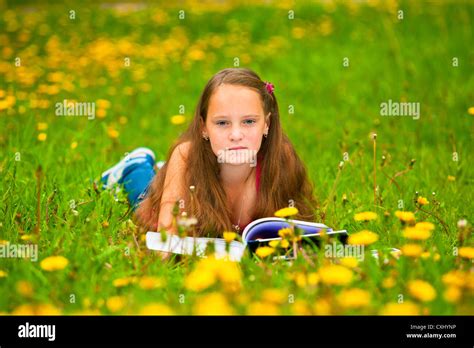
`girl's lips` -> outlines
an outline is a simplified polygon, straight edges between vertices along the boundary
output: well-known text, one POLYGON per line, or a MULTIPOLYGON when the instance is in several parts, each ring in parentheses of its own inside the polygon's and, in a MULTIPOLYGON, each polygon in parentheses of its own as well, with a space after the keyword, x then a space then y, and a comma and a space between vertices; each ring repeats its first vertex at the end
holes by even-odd
POLYGON ((248 149, 245 147, 240 146, 238 147, 226 148, 229 150, 235 150, 244 149, 248 149))

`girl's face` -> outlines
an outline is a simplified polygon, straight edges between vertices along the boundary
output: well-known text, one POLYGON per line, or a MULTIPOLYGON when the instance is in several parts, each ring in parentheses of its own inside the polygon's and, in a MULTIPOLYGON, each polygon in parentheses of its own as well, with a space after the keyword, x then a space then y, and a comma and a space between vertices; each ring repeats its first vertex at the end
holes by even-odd
POLYGON ((268 121, 270 115, 265 115, 263 108, 263 104, 258 93, 252 89, 242 86, 231 85, 223 84, 216 89, 209 101, 208 112, 205 124, 203 128, 202 135, 208 137, 214 154, 217 156, 219 163, 226 163, 237 165, 248 163, 253 167, 256 163, 256 155, 260 148, 264 133, 268 133, 269 125, 268 121))

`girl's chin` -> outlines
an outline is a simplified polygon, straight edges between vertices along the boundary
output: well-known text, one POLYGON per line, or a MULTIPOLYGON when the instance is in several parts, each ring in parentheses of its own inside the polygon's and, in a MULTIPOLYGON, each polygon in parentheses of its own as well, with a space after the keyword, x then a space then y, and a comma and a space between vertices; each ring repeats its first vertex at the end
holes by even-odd
POLYGON ((256 162, 234 162, 236 161, 232 162, 218 163, 222 166, 229 166, 233 167, 240 168, 244 166, 254 167, 256 166, 256 162))

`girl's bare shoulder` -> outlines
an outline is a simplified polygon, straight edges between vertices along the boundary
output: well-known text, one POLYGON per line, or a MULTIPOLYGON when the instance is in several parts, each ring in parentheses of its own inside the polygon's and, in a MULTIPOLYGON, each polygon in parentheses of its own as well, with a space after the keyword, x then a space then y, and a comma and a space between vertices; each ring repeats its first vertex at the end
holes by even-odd
POLYGON ((180 143, 175 149, 173 153, 174 154, 175 152, 179 153, 184 160, 186 160, 190 151, 191 147, 191 141, 187 141, 180 143))

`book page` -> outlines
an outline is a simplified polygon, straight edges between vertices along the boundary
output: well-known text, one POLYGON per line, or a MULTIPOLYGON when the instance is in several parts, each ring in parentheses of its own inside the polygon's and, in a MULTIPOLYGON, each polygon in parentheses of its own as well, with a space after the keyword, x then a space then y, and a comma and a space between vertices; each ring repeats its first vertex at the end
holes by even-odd
POLYGON ((172 234, 166 234, 166 241, 162 241, 161 233, 149 231, 146 235, 146 244, 148 249, 150 249, 165 252, 171 252, 176 254, 191 255, 193 254, 193 250, 196 249, 196 255, 200 257, 205 257, 206 248, 208 243, 214 243, 215 253, 215 258, 227 258, 231 261, 240 261, 245 250, 245 246, 241 243, 236 241, 231 242, 229 246, 229 252, 226 251, 226 243, 224 239, 218 238, 208 238, 198 237, 200 238, 188 237, 180 238, 179 236, 172 234))

